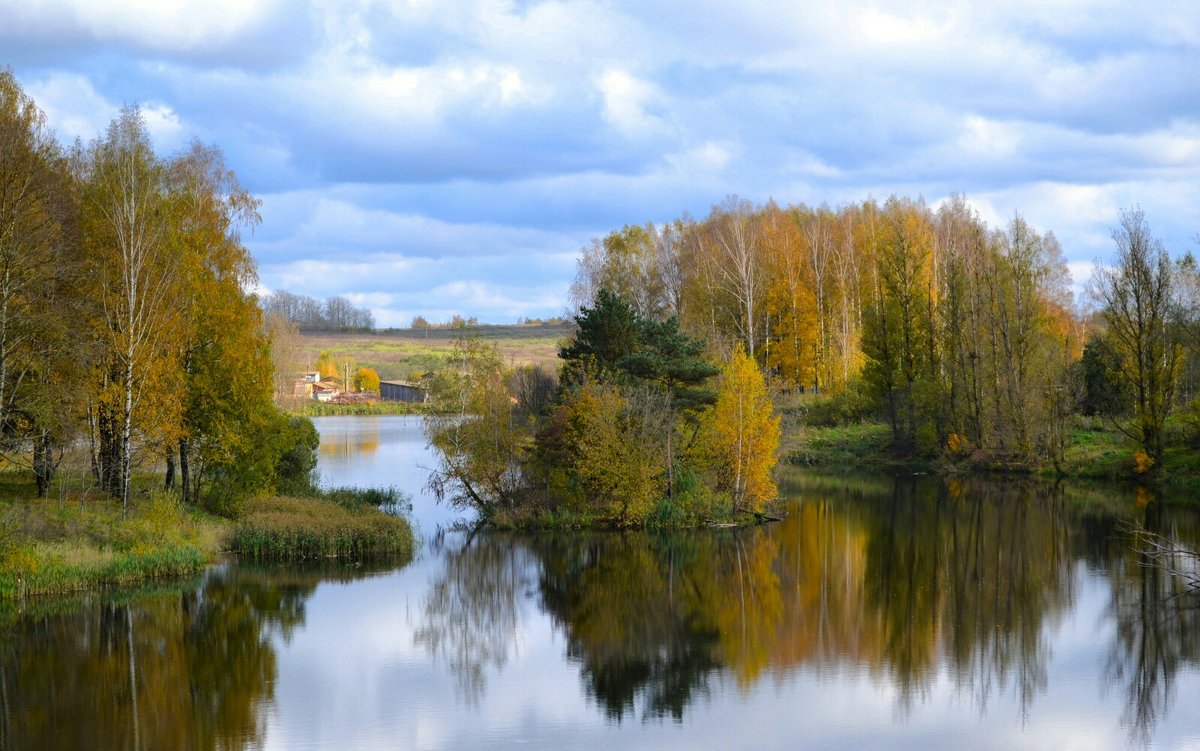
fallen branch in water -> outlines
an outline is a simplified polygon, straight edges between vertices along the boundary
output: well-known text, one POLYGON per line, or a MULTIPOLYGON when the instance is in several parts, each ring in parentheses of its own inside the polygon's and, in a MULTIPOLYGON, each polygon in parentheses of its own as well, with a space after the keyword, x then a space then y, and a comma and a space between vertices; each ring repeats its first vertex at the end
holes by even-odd
POLYGON ((1145 528, 1136 522, 1133 526, 1134 539, 1143 558, 1139 565, 1144 567, 1153 568, 1163 571, 1182 580, 1190 591, 1200 591, 1200 552, 1179 544, 1145 528))

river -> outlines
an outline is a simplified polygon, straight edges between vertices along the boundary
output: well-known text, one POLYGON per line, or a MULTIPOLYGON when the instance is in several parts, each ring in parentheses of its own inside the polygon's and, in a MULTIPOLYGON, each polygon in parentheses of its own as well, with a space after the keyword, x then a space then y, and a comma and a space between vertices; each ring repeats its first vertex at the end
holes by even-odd
POLYGON ((319 469, 326 484, 395 485, 412 496, 411 516, 421 537, 415 561, 357 566, 218 566, 196 581, 35 604, 0 621, 0 749, 146 748, 389 749, 797 749, 1200 748, 1200 602, 1147 556, 1135 523, 1190 547, 1200 538, 1197 512, 1151 503, 1133 491, 1004 480, 863 477, 828 479, 789 470, 780 475, 787 519, 758 528, 648 533, 469 534, 453 528, 465 515, 437 505, 423 486, 431 458, 416 417, 317 418, 322 440, 319 469))

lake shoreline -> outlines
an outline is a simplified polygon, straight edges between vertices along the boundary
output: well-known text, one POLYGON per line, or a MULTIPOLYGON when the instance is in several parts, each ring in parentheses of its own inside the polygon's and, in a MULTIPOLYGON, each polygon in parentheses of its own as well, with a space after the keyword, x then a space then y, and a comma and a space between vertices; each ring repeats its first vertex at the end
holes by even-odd
POLYGON ((1130 487, 1144 487, 1163 492, 1200 492, 1200 468, 1194 455, 1196 451, 1180 440, 1168 446, 1161 466, 1144 473, 1138 473, 1135 459, 1138 449, 1133 442, 1112 428, 1094 423, 1077 426, 1059 464, 1026 465, 978 453, 973 455, 928 457, 896 455, 891 449, 891 436, 888 424, 881 422, 863 422, 837 427, 802 426, 785 428, 780 463, 821 472, 875 472, 887 474, 928 474, 948 477, 961 476, 999 477, 1011 476, 1032 477, 1050 481, 1071 480, 1117 482, 1130 487))
POLYGON ((325 498, 263 498, 249 501, 240 519, 227 519, 181 503, 171 496, 157 493, 132 504, 129 515, 122 519, 119 502, 110 499, 68 500, 8 500, 0 502, 0 601, 114 589, 195 576, 230 553, 255 561, 358 560, 387 555, 411 558, 416 543, 409 521, 365 504, 341 503, 325 498))

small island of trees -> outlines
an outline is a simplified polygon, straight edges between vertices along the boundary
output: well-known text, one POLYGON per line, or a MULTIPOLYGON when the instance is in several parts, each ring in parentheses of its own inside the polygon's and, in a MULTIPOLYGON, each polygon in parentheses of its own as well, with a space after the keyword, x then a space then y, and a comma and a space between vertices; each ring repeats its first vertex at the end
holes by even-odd
POLYGON ((642 315, 622 296, 601 287, 592 305, 583 307, 576 318, 578 333, 560 351, 561 375, 531 367, 506 370, 495 347, 467 337, 459 340, 457 367, 443 372, 434 385, 439 411, 427 418, 427 430, 441 460, 429 483, 439 498, 458 506, 475 508, 483 521, 515 526, 674 526, 761 517, 776 493, 772 477, 781 429, 759 368, 739 345, 721 369, 705 358, 705 343, 682 332, 676 317, 656 318, 642 315))

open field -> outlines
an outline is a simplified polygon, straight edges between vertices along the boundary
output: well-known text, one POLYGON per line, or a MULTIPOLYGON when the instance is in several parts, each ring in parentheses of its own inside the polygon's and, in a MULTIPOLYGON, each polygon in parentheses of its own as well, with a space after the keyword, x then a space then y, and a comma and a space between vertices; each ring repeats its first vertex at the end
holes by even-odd
POLYGON ((461 335, 478 336, 497 345, 502 356, 511 365, 534 364, 557 368, 557 353, 559 345, 574 332, 574 324, 548 326, 538 325, 479 326, 462 329, 392 329, 373 332, 306 332, 301 335, 303 353, 311 365, 315 363, 321 351, 328 350, 339 360, 349 354, 357 366, 375 369, 383 380, 409 380, 442 367, 453 352, 454 341, 461 335))

